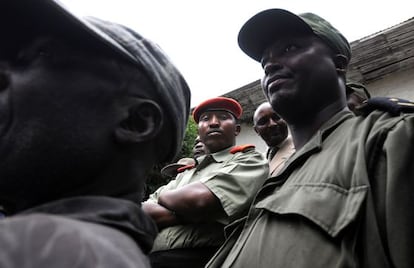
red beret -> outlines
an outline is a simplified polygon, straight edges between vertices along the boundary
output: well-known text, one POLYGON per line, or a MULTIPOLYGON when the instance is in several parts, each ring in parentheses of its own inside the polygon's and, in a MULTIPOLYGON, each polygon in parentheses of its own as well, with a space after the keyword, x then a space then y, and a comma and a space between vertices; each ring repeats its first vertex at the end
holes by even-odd
POLYGON ((193 114, 193 118, 196 123, 198 123, 201 115, 203 113, 210 110, 221 110, 229 112, 234 115, 237 119, 240 119, 243 110, 242 109, 241 105, 235 100, 231 98, 221 97, 215 97, 217 98, 212 98, 205 101, 201 103, 194 109, 193 114))

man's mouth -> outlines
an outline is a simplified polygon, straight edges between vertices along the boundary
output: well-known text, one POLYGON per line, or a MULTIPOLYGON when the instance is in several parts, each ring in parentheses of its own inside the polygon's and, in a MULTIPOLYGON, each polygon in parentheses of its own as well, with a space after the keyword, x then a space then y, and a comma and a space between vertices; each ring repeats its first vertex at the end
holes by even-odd
POLYGON ((281 87, 289 78, 287 75, 277 74, 273 74, 268 80, 266 85, 268 93, 273 93, 280 89, 281 87))
POLYGON ((218 130, 211 130, 207 132, 208 137, 209 136, 214 135, 221 135, 222 133, 222 131, 218 130))

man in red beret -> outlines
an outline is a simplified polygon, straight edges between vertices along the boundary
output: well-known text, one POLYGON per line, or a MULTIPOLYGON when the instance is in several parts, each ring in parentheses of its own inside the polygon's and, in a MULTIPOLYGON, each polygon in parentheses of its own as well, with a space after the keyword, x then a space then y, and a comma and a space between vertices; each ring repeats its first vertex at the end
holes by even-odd
POLYGON ((157 237, 150 257, 153 267, 203 267, 210 258, 224 241, 224 226, 246 215, 249 206, 258 188, 262 185, 268 174, 268 166, 267 161, 261 153, 257 152, 253 145, 236 146, 236 137, 240 132, 238 121, 242 113, 242 108, 238 102, 230 98, 218 97, 203 102, 193 110, 193 118, 198 124, 198 133, 207 150, 207 154, 198 158, 199 164, 193 168, 183 170, 175 179, 152 194, 147 202, 143 202, 143 209, 154 219, 161 231, 157 237))

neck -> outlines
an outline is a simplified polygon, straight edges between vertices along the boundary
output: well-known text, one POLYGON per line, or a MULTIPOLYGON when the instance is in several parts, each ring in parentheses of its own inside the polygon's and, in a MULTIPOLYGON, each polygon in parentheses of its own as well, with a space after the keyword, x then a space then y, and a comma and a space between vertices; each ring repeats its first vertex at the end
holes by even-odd
POLYGON ((76 189, 72 192, 68 193, 69 196, 76 195, 101 195, 114 197, 129 200, 140 203, 144 193, 145 175, 144 171, 150 168, 150 164, 133 157, 127 154, 117 154, 117 156, 109 163, 96 172, 94 178, 89 178, 90 182, 76 189))
POLYGON ((296 151, 302 148, 312 137, 320 128, 320 127, 337 113, 342 110, 346 109, 345 105, 342 100, 337 100, 339 101, 334 102, 315 114, 314 115, 305 117, 304 120, 293 122, 288 122, 290 130, 291 130, 291 134, 296 151))

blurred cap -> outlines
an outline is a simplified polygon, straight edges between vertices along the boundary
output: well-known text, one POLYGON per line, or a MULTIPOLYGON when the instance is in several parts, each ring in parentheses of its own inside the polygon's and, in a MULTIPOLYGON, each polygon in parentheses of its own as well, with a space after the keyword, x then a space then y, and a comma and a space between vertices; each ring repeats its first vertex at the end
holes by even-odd
POLYGON ((235 100, 231 98, 223 97, 216 97, 207 100, 201 103, 194 109, 193 114, 193 118, 196 123, 198 123, 200 117, 204 112, 209 111, 225 111, 229 112, 234 115, 236 119, 240 119, 243 110, 242 109, 241 105, 235 100))
POLYGON ((196 161, 192 158, 180 158, 176 163, 170 164, 166 166, 161 169, 161 174, 166 175, 164 176, 175 177, 178 173, 178 169, 185 166, 189 166, 193 165, 193 167, 196 163, 196 161))
POLYGON ((280 9, 269 9, 260 12, 255 15, 246 22, 239 31, 238 40, 239 45, 242 51, 255 60, 260 62, 264 51, 268 47, 282 35, 294 33, 302 34, 311 33, 316 35, 320 38, 336 53, 344 55, 350 60, 351 56, 351 48, 346 38, 335 28, 327 21, 315 14, 311 13, 305 13, 296 15, 286 10, 280 9))
POLYGON ((2 41, 2 49, 6 41, 12 47, 28 38, 44 34, 55 35, 77 41, 80 45, 104 48, 109 52, 129 62, 137 67, 137 72, 145 72, 156 88, 142 90, 153 90, 162 103, 162 107, 167 111, 168 119, 173 125, 171 132, 171 138, 175 143, 171 151, 165 159, 171 160, 180 150, 190 112, 190 98, 191 94, 188 86, 183 77, 159 46, 132 30, 124 26, 92 17, 80 18, 76 16, 60 3, 54 0, 12 0, 0 2, 0 31, 3 37, 2 41))

